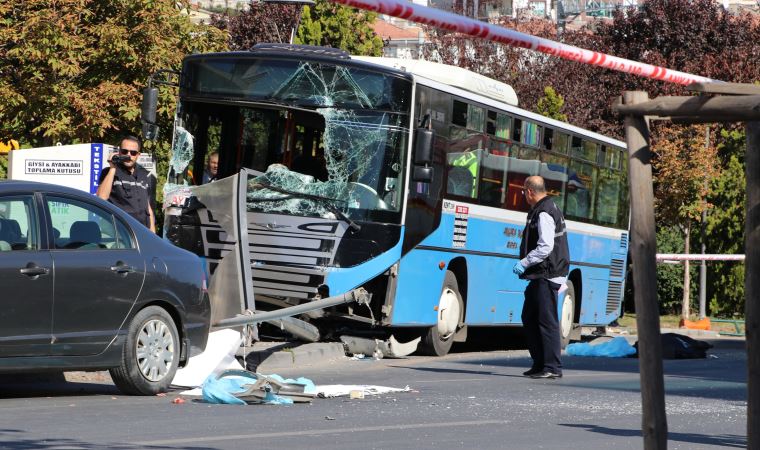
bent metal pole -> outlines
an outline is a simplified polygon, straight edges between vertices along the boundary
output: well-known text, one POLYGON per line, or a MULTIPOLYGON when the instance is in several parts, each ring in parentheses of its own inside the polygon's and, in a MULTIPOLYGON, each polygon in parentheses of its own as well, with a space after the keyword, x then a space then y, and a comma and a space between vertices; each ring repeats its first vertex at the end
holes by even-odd
POLYGON ((456 14, 420 5, 404 0, 330 0, 336 3, 376 12, 454 32, 462 33, 474 37, 493 41, 516 47, 528 49, 570 60, 653 79, 685 85, 689 85, 696 82, 712 82, 719 81, 695 75, 625 59, 564 44, 530 35, 456 14))
POLYGON ((360 304, 368 305, 370 300, 371 296, 364 288, 358 288, 343 294, 318 300, 310 301, 299 305, 283 308, 267 312, 260 312, 249 315, 239 315, 235 317, 220 320, 212 324, 211 328, 214 330, 226 328, 233 328, 245 325, 255 324, 269 320, 280 319, 285 317, 289 317, 307 312, 314 311, 346 303, 356 302, 360 304))

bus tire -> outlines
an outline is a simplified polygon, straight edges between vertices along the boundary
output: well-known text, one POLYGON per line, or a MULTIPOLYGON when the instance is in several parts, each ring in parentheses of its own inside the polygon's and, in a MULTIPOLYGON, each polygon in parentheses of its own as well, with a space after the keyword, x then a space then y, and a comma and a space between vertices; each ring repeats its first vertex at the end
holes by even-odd
POLYGON ((420 353, 424 355, 437 356, 445 356, 450 350, 454 341, 454 337, 462 322, 464 311, 464 303, 461 295, 459 291, 456 277, 452 271, 447 271, 445 275, 437 310, 437 324, 429 328, 422 338, 420 345, 420 353))
POLYGON ((574 318, 576 297, 573 283, 569 280, 566 282, 567 288, 563 297, 560 309, 559 318, 559 324, 561 343, 561 348, 564 349, 570 342, 575 325, 574 318))

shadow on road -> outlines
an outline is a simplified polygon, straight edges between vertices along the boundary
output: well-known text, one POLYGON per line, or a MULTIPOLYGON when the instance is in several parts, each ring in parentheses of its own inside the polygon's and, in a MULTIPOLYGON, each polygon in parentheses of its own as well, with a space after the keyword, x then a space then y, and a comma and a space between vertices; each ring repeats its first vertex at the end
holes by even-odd
MULTIPOLYGON (((747 442, 745 437, 734 435, 706 435, 690 433, 684 433, 668 432, 668 440, 689 443, 713 446, 717 447, 746 448, 747 442)), ((634 429, 619 429, 587 424, 558 424, 566 427, 581 428, 591 432, 615 436, 629 437, 636 436, 642 437, 641 431, 634 429)))
POLYGON ((136 445, 116 443, 93 443, 85 442, 73 439, 58 439, 54 438, 36 439, 31 439, 23 438, 24 430, 10 429, 0 429, 0 446, 4 449, 21 450, 42 449, 102 449, 107 448, 111 450, 165 449, 208 450, 215 450, 215 448, 209 447, 200 447, 154 446, 136 445))
POLYGON ((74 382, 68 382, 62 373, 28 374, 6 374, 0 375, 0 398, 53 397, 99 395, 121 395, 120 391, 112 383, 74 382))

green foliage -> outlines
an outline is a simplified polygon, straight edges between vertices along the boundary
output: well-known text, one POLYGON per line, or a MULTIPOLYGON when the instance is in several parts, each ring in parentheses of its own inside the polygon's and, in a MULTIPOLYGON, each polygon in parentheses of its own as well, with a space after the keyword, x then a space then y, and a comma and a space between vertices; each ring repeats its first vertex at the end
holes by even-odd
POLYGON ((296 36, 295 43, 330 47, 342 49, 353 55, 382 56, 383 40, 372 30, 372 25, 377 17, 376 13, 359 10, 336 4, 326 0, 316 0, 316 5, 304 7, 301 22, 296 36))
MULTIPOLYGON (((159 69, 179 69, 183 56, 195 52, 205 52, 225 49, 226 33, 215 28, 192 24, 184 11, 188 6, 187 1, 160 0, 27 0, 22 2, 0 2, 0 106, 0 140, 17 139, 22 146, 33 147, 51 145, 55 143, 94 142, 116 143, 118 136, 127 132, 138 134, 142 87, 146 85, 149 76, 159 69)), ((158 115, 160 130, 169 130, 174 113, 176 92, 171 88, 161 88, 158 115)), ((167 148, 171 135, 158 137, 163 140, 149 145, 147 151, 156 150, 160 188, 165 173, 167 148)))
MULTIPOLYGON (((657 291, 661 314, 680 314, 682 305, 684 268, 684 264, 657 264, 657 291)), ((677 226, 660 227, 657 231, 657 253, 682 253, 684 246, 684 236, 677 226)), ((698 283, 692 283, 690 299, 696 298, 698 283)), ((690 274, 693 280, 697 278, 697 266, 692 264, 690 268, 690 274)))
POLYGON ((546 86, 544 89, 544 96, 539 99, 536 106, 536 112, 544 116, 564 122, 567 122, 567 115, 561 112, 564 105, 564 98, 560 95, 550 86, 546 86))
MULTIPOLYGON (((712 180, 712 194, 707 200, 715 206, 708 212, 706 230, 706 247, 708 253, 729 254, 744 254, 744 229, 746 197, 746 187, 744 161, 746 145, 744 132, 723 130, 721 137, 724 142, 717 148, 723 162, 724 161, 721 175, 712 180)), ((708 265, 708 295, 710 314, 715 316, 728 317, 738 314, 743 314, 745 302, 744 285, 745 267, 743 263, 733 262, 715 262, 708 265)))

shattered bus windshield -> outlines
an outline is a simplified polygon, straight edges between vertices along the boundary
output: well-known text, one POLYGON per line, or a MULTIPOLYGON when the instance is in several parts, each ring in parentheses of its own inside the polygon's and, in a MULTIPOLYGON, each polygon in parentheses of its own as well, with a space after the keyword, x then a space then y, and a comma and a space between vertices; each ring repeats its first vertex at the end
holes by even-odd
POLYGON ((400 217, 404 154, 407 143, 411 86, 409 81, 399 76, 324 63, 274 60, 212 58, 187 62, 177 117, 170 171, 176 183, 199 184, 209 155, 218 152, 219 178, 237 173, 243 167, 257 171, 259 176, 249 179, 247 197, 248 210, 317 217, 334 217, 341 213, 351 219, 397 223, 400 217))

